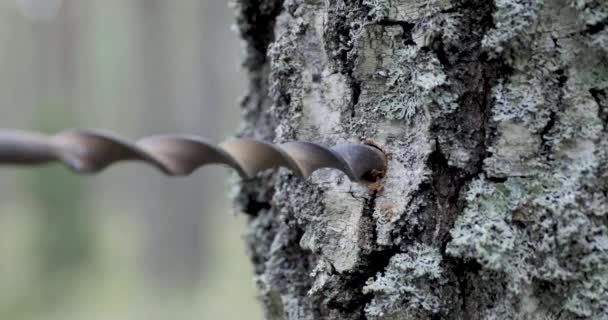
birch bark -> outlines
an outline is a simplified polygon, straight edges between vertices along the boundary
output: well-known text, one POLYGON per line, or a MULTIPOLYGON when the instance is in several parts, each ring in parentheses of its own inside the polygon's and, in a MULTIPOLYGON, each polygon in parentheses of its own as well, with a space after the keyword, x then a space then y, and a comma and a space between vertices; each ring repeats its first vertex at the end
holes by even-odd
POLYGON ((238 27, 246 45, 249 92, 243 102, 244 116, 242 134, 272 141, 310 140, 330 145, 342 142, 372 141, 390 155, 389 169, 378 190, 351 182, 337 171, 318 171, 308 180, 296 178, 286 171, 264 174, 242 185, 238 201, 250 219, 247 239, 267 319, 608 319, 608 182, 607 178, 608 144, 608 3, 601 0, 434 0, 424 1, 402 0, 241 0, 237 2, 238 27))

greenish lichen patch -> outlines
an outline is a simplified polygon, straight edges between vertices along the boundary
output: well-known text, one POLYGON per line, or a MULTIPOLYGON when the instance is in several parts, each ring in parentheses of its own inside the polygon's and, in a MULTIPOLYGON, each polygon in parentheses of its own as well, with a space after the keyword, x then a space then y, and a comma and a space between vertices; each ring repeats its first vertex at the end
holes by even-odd
MULTIPOLYGON (((493 110, 493 120, 498 122, 505 121, 512 121, 521 123, 532 130, 539 131, 544 127, 549 120, 551 113, 556 111, 556 106, 546 99, 547 79, 537 77, 530 79, 528 74, 518 73, 509 79, 509 83, 505 84, 502 81, 493 88, 494 93, 495 103, 493 110)), ((547 70, 550 72, 556 70, 547 70)))
POLYGON ((486 48, 498 53, 502 53, 506 50, 524 50, 530 46, 533 41, 533 37, 540 23, 539 18, 541 15, 540 11, 544 3, 544 0, 495 0, 496 9, 494 16, 494 23, 496 28, 488 33, 485 37, 483 43, 486 48))
POLYGON ((415 45, 404 45, 405 40, 400 39, 405 31, 403 27, 390 25, 388 26, 371 24, 366 26, 363 32, 357 40, 355 48, 359 49, 354 74, 359 79, 366 79, 361 85, 361 98, 364 102, 367 96, 378 95, 382 98, 378 101, 374 101, 373 111, 390 120, 411 120, 414 116, 423 117, 428 115, 430 106, 439 106, 435 109, 447 113, 452 112, 458 108, 457 97, 454 93, 445 89, 449 82, 441 64, 435 54, 421 49, 415 45))
MULTIPOLYGON (((381 112, 387 119, 396 120, 410 120, 427 106, 434 102, 434 97, 433 90, 447 83, 446 76, 443 72, 439 61, 432 55, 421 52, 414 46, 409 46, 395 51, 395 69, 388 68, 386 72, 384 92, 375 112, 381 112)), ((451 99, 443 97, 442 102, 448 102, 447 110, 451 111, 457 108, 457 104, 451 99)), ((385 74, 379 74, 380 77, 385 74)))
POLYGON ((468 205, 464 213, 458 220, 455 227, 451 232, 453 238, 447 248, 447 253, 456 256, 471 258, 475 259, 487 269, 497 271, 504 271, 511 276, 513 281, 509 283, 512 291, 519 292, 522 282, 529 282, 531 268, 521 262, 531 253, 519 251, 528 249, 521 245, 522 236, 521 231, 511 225, 513 217, 510 211, 518 207, 520 199, 530 190, 525 190, 521 182, 511 178, 505 184, 495 185, 482 178, 473 182, 466 197, 468 205))
MULTIPOLYGON (((507 278, 506 283, 516 305, 521 293, 550 282, 555 291, 525 316, 530 317, 556 313, 555 309, 564 309, 576 316, 594 318, 606 317, 606 286, 599 279, 605 275, 604 267, 608 258, 608 242, 606 225, 592 218, 606 211, 605 198, 596 192, 589 192, 607 156, 591 142, 605 139, 602 122, 598 116, 598 106, 587 92, 591 82, 587 80, 587 66, 596 64, 593 54, 579 57, 575 66, 554 91, 545 81, 537 82, 545 91, 514 89, 513 83, 521 83, 519 71, 510 79, 512 88, 505 92, 502 86, 495 87, 497 100, 494 119, 498 124, 499 138, 491 148, 493 156, 486 160, 486 170, 494 176, 509 177, 504 183, 491 182, 483 178, 473 182, 467 194, 467 206, 452 232, 453 239, 446 250, 452 255, 474 259, 484 266, 483 272, 502 272, 507 278), (559 92, 556 107, 550 109, 553 114, 546 115, 548 107, 538 103, 533 109, 526 109, 532 104, 526 101, 544 101, 533 97, 541 95, 548 97, 550 92, 559 92), (543 146, 553 152, 546 162, 543 146), (551 305, 544 302, 557 301, 551 305), (527 175, 531 178, 520 178, 527 175)), ((536 76, 535 67, 521 73, 536 76)), ((601 81, 592 83, 604 87, 601 81)))
POLYGON ((515 300, 523 292, 544 282, 555 284, 566 310, 580 316, 594 316, 605 315, 607 305, 603 302, 607 297, 607 287, 601 282, 590 281, 589 278, 596 279, 605 274, 605 266, 608 261, 608 227, 590 220, 588 209, 593 211, 600 208, 582 208, 578 205, 580 188, 579 175, 592 168, 587 167, 566 177, 560 174, 532 179, 510 178, 505 183, 494 183, 482 178, 473 182, 467 194, 467 207, 452 231, 452 241, 448 244, 447 253, 451 255, 475 260, 483 266, 483 272, 495 271, 503 273, 508 279, 507 287, 515 300))
POLYGON ((368 319, 421 319, 428 318, 433 314, 438 313, 441 307, 441 299, 433 291, 433 287, 442 283, 443 279, 443 270, 441 266, 442 257, 437 249, 420 244, 414 244, 409 247, 407 252, 398 254, 392 257, 384 272, 369 280, 363 289, 364 293, 373 294, 375 298, 364 308, 368 319))

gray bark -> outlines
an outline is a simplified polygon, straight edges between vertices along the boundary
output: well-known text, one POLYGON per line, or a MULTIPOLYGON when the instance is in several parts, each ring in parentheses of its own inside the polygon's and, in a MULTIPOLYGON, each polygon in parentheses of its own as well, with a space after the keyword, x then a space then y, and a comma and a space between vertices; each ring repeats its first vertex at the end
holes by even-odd
POLYGON ((270 319, 608 319, 608 177, 608 27, 608 3, 603 0, 430 0, 425 2, 409 0, 242 0, 238 2, 238 25, 246 46, 250 90, 243 104, 245 118, 242 134, 272 141, 308 140, 330 145, 342 142, 372 141, 390 155, 388 172, 377 188, 353 183, 337 171, 318 171, 307 181, 282 170, 243 183, 238 201, 250 217, 248 242, 261 298, 270 319))

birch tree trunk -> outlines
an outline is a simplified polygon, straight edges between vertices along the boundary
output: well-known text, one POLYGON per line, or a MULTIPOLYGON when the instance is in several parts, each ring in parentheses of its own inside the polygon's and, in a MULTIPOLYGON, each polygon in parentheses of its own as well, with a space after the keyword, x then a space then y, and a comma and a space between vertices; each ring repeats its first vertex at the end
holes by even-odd
POLYGON ((337 171, 318 171, 308 180, 296 178, 286 171, 270 172, 242 185, 239 201, 250 218, 247 239, 267 319, 608 319, 608 27, 608 3, 604 0, 358 0, 240 0, 237 5, 239 30, 246 44, 249 92, 243 103, 244 125, 241 134, 278 142, 304 139, 330 145, 342 142, 372 141, 390 156, 388 171, 378 188, 351 182, 337 171))

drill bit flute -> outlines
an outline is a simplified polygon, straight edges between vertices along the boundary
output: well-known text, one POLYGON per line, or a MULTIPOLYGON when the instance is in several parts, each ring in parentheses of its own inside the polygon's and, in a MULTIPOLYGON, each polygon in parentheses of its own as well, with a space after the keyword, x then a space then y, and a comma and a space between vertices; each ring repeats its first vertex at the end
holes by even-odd
POLYGON ((329 148, 310 142, 291 142, 275 145, 254 139, 234 139, 215 145, 198 136, 176 134, 152 136, 131 143, 106 132, 95 130, 70 130, 49 136, 38 133, 9 130, 0 130, 0 165, 40 165, 59 160, 77 173, 96 173, 115 163, 125 161, 139 161, 153 166, 169 176, 184 176, 207 164, 224 164, 236 170, 241 177, 248 178, 263 170, 285 166, 299 176, 307 177, 317 169, 332 168, 342 171, 353 181, 372 181, 386 170, 386 157, 380 149, 366 144, 342 144, 329 148))

